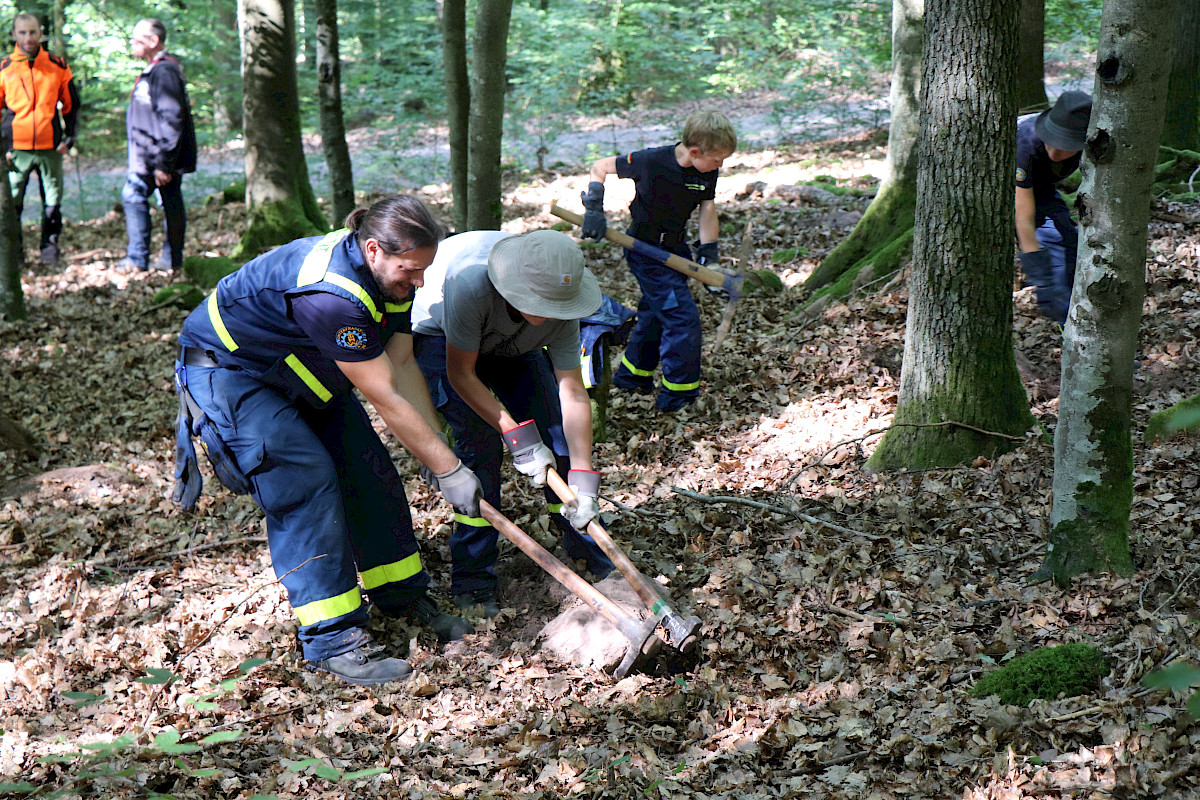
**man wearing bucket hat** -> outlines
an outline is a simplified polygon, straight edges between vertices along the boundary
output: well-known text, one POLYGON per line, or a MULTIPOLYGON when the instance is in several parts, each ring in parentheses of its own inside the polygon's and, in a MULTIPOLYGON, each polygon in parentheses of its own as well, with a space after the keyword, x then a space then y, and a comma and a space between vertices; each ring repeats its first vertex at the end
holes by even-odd
MULTIPOLYGON (((545 494, 569 558, 585 560, 589 571, 599 579, 614 567, 585 530, 597 516, 596 500, 600 475, 591 467, 592 425, 590 401, 582 380, 579 319, 597 311, 603 298, 594 275, 584 267, 582 253, 570 237, 557 231, 540 230, 518 235, 494 231, 466 232, 444 240, 415 297, 413 311, 414 351, 435 405, 452 428, 455 454, 481 479, 484 500, 500 507, 500 468, 505 445, 511 451, 515 468, 543 488, 549 467, 563 473, 579 499, 573 506, 563 506, 547 488, 545 494)), ((486 617, 499 612, 496 585, 497 532, 484 519, 455 513, 456 526, 450 540, 453 600, 463 610, 480 604, 486 617)))
POLYGON ((1035 286, 1039 312, 1060 324, 1065 324, 1073 284, 1077 251, 1078 235, 1066 204, 1056 186, 1077 169, 1086 139, 1092 105, 1092 96, 1080 91, 1069 91, 1062 94, 1051 109, 1019 121, 1017 129, 1016 207, 1016 228, 1021 266, 1027 280, 1035 286))

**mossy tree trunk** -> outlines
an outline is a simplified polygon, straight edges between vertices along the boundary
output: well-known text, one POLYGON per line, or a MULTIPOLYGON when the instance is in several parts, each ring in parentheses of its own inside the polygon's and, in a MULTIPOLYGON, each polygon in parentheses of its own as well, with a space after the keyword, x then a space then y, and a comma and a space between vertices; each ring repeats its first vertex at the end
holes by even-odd
POLYGON ((356 207, 352 165, 345 134, 341 86, 341 70, 337 8, 337 0, 314 0, 316 24, 316 50, 320 124, 323 151, 329 171, 335 224, 339 224, 356 207))
POLYGON ((1089 572, 1112 571, 1124 575, 1134 572, 1129 546, 1130 512, 1133 494, 1133 453, 1131 437, 1132 372, 1144 297, 1147 235, 1155 162, 1167 95, 1174 10, 1172 0, 1107 0, 1104 6, 1098 47, 1096 92, 1077 201, 1083 226, 1071 313, 1064 333, 1058 424, 1055 433, 1055 461, 1050 546, 1038 574, 1064 584, 1072 577, 1089 572))
POLYGON ((1174 30, 1173 53, 1167 97, 1164 127, 1161 144, 1177 149, 1200 150, 1200 0, 1178 0, 1174 30))
POLYGON ((468 185, 468 131, 470 112, 470 88, 468 74, 466 36, 466 0, 443 0, 442 9, 443 56, 447 104, 452 195, 454 199, 454 229, 459 232, 467 231, 468 185))
POLYGON ((1015 362, 1012 341, 1013 226, 1012 175, 1015 168, 1015 63, 1011 56, 1016 47, 1018 0, 931 0, 926 5, 916 210, 909 306, 896 425, 883 437, 868 466, 879 469, 920 468, 951 465, 1008 450, 1033 422, 1015 362))
POLYGON ((249 214, 248 227, 231 257, 236 261, 252 258, 265 250, 296 238, 318 234, 328 230, 328 224, 318 206, 310 182, 302 146, 296 70, 294 0, 239 0, 240 31, 242 39, 246 197, 249 214))
POLYGON ((22 244, 22 234, 11 194, 5 185, 0 193, 0 319, 12 321, 27 319, 27 310, 24 299, 21 277, 24 267, 24 256, 22 244))
POLYGON ((212 55, 216 69, 212 83, 214 122, 218 135, 227 136, 243 128, 243 108, 240 69, 240 44, 238 40, 238 10, 236 0, 213 0, 212 12, 215 19, 213 34, 218 43, 212 55))
POLYGON ((892 77, 890 95, 891 118, 884 176, 878 193, 851 234, 834 248, 805 283, 805 288, 818 297, 828 294, 844 298, 863 269, 871 269, 874 278, 894 271, 909 250, 916 198, 916 164, 915 153, 919 123, 919 104, 924 7, 924 0, 893 0, 892 19, 892 77))
POLYGON ((470 83, 470 110, 468 128, 469 171, 468 180, 467 215, 468 230, 499 230, 501 221, 501 150, 506 79, 507 40, 513 0, 478 0, 472 49, 473 61, 470 83))
POLYGON ((1020 23, 1018 39, 1017 68, 1017 106, 1021 114, 1046 108, 1048 104, 1044 81, 1044 33, 1045 5, 1044 0, 1020 0, 1020 23))

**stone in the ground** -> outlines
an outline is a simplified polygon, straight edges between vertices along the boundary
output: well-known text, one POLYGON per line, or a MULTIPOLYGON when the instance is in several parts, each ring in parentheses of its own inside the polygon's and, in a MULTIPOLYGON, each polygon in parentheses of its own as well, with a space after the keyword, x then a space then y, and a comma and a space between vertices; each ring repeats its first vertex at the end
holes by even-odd
MULTIPOLYGON (((624 657, 631 643, 609 621, 572 594, 563 601, 561 613, 546 624, 540 632, 542 650, 548 651, 561 661, 585 668, 611 673, 624 657)), ((641 601, 623 577, 615 572, 594 586, 611 601, 638 619, 647 618, 641 601)))

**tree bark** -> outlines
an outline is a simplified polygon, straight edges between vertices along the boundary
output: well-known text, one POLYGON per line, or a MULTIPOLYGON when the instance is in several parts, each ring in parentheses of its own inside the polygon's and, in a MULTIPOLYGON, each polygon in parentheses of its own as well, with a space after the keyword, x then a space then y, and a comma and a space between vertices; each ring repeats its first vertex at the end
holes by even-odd
POLYGON ((53 18, 51 27, 50 46, 51 52, 63 58, 67 58, 67 41, 64 34, 66 14, 66 7, 68 0, 53 0, 52 7, 53 18))
POLYGON ((248 227, 231 257, 236 261, 252 258, 264 250, 300 237, 318 234, 328 230, 328 225, 318 207, 311 186, 302 145, 296 70, 294 0, 239 0, 240 31, 242 39, 246 196, 249 214, 248 227))
POLYGON ((1077 201, 1083 227, 1071 310, 1064 334, 1058 422, 1055 433, 1055 461, 1050 546, 1038 574, 1062 584, 1085 572, 1113 571, 1126 576, 1134 571, 1128 543, 1133 489, 1133 453, 1131 437, 1132 372, 1145 291, 1147 234, 1155 163, 1167 96, 1174 0, 1106 0, 1103 10, 1097 60, 1095 97, 1077 201))
POLYGON ((1015 59, 1018 0, 930 0, 926 5, 916 203, 912 270, 900 393, 894 426, 882 439, 868 466, 885 469, 948 466, 1013 448, 1011 436, 1021 436, 1033 422, 1015 362, 1012 343, 1012 306, 1014 209, 1011 178, 1015 168, 1015 59), (919 427, 948 420, 978 429, 957 426, 919 427))
POLYGON ((1020 115, 1049 107, 1044 82, 1044 30, 1045 8, 1044 0, 1020 0, 1020 21, 1017 60, 1017 103, 1020 115))
POLYGON ((468 187, 468 130, 470 114, 470 88, 468 75, 466 39, 466 0, 443 0, 443 50, 448 119, 451 181, 454 210, 454 223, 456 231, 467 231, 468 187))
POLYGON ((1200 0, 1177 0, 1171 72, 1167 94, 1164 128, 1161 144, 1178 149, 1200 150, 1200 0))
POLYGON ((467 218, 468 230, 498 230, 501 222, 501 149, 506 81, 506 52, 512 0, 478 0, 472 49, 474 61, 471 79, 471 106, 468 127, 469 171, 468 181, 467 218))
POLYGON ((872 279, 894 271, 908 252, 916 200, 916 145, 919 128, 919 105, 922 47, 924 32, 924 0, 893 0, 892 17, 892 75, 890 95, 891 118, 884 174, 878 193, 851 234, 835 247, 804 284, 818 298, 827 294, 844 298, 863 269, 872 269, 872 279))
POLYGON ((0 319, 10 321, 27 319, 28 314, 24 299, 21 278, 24 267, 24 256, 22 242, 22 233, 11 194, 5 185, 0 193, 0 319))
POLYGON ((213 55, 218 74, 213 77, 213 93, 214 123, 218 134, 227 135, 243 129, 243 114, 242 83, 240 75, 240 42, 237 37, 238 25, 238 10, 236 0, 215 0, 214 7, 216 26, 214 32, 218 45, 213 55))
POLYGON ((341 87, 341 73, 339 39, 337 16, 337 0, 315 0, 316 49, 320 123, 323 150, 330 176, 334 220, 339 224, 356 206, 355 200, 352 165, 345 134, 341 87))

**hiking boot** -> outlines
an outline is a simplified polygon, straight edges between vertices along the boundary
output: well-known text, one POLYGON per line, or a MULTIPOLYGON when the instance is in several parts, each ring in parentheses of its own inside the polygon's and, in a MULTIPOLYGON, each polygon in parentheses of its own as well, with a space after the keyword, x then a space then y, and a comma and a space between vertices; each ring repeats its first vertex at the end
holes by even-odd
POLYGON ((680 394, 672 392, 660 392, 656 399, 656 406, 660 411, 667 412, 673 412, 681 410, 690 406, 696 402, 698 394, 680 394))
POLYGON ((498 615, 500 608, 496 591, 494 587, 487 587, 455 595, 453 599, 454 604, 462 611, 467 611, 475 607, 482 607, 482 617, 486 619, 498 615))
POLYGON ((328 672, 349 683, 357 685, 375 685, 407 679, 412 671, 411 665, 405 660, 388 656, 383 650, 383 646, 373 643, 367 643, 351 651, 324 659, 315 661, 309 661, 305 666, 310 671, 323 671, 328 672))
POLYGON ((464 636, 475 632, 474 627, 465 619, 442 612, 436 601, 427 594, 422 594, 405 613, 407 619, 412 622, 429 628, 436 633, 440 642, 445 643, 462 640, 464 636))
POLYGON ((616 373, 612 379, 612 387, 619 390, 639 394, 650 394, 654 389, 653 382, 648 378, 639 378, 621 373, 616 373))
POLYGON ((131 259, 127 257, 119 262, 114 269, 119 274, 132 274, 138 272, 143 272, 147 270, 147 266, 138 264, 131 259))
POLYGON ((56 266, 59 264, 60 256, 59 248, 57 244, 51 243, 42 247, 40 251, 40 260, 43 265, 56 266))

